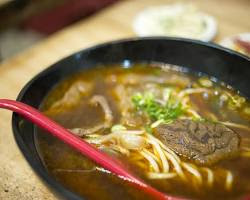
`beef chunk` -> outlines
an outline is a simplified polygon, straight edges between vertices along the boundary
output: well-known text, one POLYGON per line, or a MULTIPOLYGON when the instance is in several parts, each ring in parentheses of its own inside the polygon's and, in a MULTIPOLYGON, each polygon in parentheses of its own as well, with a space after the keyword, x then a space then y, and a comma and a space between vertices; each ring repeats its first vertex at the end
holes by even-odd
POLYGON ((238 151, 239 145, 239 138, 237 134, 233 131, 225 126, 217 123, 205 122, 200 122, 189 120, 177 120, 170 124, 163 124, 158 126, 154 131, 155 135, 166 145, 178 154, 193 160, 199 164, 209 165, 214 163, 220 160, 233 155, 238 151))

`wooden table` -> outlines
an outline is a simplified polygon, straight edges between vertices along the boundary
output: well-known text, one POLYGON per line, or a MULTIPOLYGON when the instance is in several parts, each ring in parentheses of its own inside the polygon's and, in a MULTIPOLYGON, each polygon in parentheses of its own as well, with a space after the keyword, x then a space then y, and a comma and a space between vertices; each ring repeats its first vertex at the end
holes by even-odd
MULTIPOLYGON (((64 57, 83 48, 105 41, 135 36, 131 27, 133 19, 137 12, 150 5, 160 5, 175 2, 170 0, 131 0, 129 1, 123 1, 108 8, 94 16, 86 20, 81 21, 55 34, 29 49, 6 61, 0 65, 0 98, 6 98, 15 99, 20 90, 32 77, 51 64, 64 57)), ((0 199, 27 199, 57 199, 35 174, 31 169, 19 151, 14 140, 11 129, 11 112, 0 110, 0 199)), ((218 20, 218 33, 215 39, 215 43, 224 37, 243 32, 250 32, 250 0, 196 0, 192 2, 202 10, 212 15, 218 20)))

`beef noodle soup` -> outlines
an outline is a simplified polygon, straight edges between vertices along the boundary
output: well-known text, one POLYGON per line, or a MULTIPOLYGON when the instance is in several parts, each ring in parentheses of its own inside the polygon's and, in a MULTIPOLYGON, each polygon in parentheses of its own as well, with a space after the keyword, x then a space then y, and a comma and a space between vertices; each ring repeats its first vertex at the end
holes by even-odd
MULTIPOLYGON (((176 196, 197 199, 239 199, 250 192, 250 106, 249 101, 228 85, 208 76, 188 72, 184 68, 162 64, 136 64, 130 68, 117 65, 93 68, 74 75, 58 84, 49 94, 41 108, 46 115, 58 122, 78 136, 92 144, 102 151, 121 160, 129 169, 148 183, 162 192, 176 196)), ((67 188, 88 199, 150 199, 145 194, 130 186, 126 182, 93 163, 69 147, 48 134, 43 134, 39 129, 35 139, 40 156, 49 173, 67 188)))

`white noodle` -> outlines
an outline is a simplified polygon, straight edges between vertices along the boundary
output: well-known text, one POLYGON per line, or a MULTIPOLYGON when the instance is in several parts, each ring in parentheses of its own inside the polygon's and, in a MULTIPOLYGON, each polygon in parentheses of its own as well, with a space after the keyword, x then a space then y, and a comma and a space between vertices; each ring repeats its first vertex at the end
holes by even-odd
POLYGON ((194 168, 191 164, 183 162, 182 161, 182 166, 189 172, 196 177, 199 184, 202 184, 202 177, 198 170, 194 168))
MULTIPOLYGON (((147 143, 152 145, 149 150, 145 148, 140 151, 135 152, 139 153, 136 160, 138 161, 141 160, 141 162, 137 165, 143 168, 148 167, 147 163, 145 164, 142 159, 146 159, 147 160, 152 171, 147 173, 148 178, 153 179, 168 179, 176 177, 177 175, 185 181, 188 180, 183 170, 184 169, 194 176, 198 184, 201 185, 203 181, 202 175, 201 174, 196 167, 189 163, 182 162, 179 157, 174 151, 169 148, 158 139, 142 130, 120 130, 103 136, 96 134, 90 135, 88 141, 99 145, 106 142, 113 142, 114 144, 110 143, 104 144, 108 147, 125 155, 130 157, 130 151, 126 148, 119 145, 120 136, 123 134, 128 134, 143 135, 141 137, 145 137, 147 143), (170 163, 173 167, 174 172, 169 172, 170 170, 170 163), (141 154, 141 158, 138 157, 141 154)), ((204 167, 199 169, 203 170, 207 175, 207 186, 212 187, 214 180, 214 174, 212 170, 208 168, 204 167)), ((230 171, 226 171, 226 176, 225 187, 228 191, 232 188, 233 176, 230 171)), ((249 148, 242 148, 247 152, 242 152, 240 155, 250 157, 249 148)))
POLYGON ((163 119, 159 119, 161 120, 158 120, 153 123, 152 123, 150 127, 152 128, 156 128, 158 126, 163 122, 165 121, 163 119))
POLYGON ((209 187, 211 187, 213 185, 214 177, 212 170, 208 168, 205 167, 201 168, 201 169, 207 173, 207 182, 209 187))
POLYGON ((150 143, 153 147, 154 148, 155 148, 162 162, 162 164, 163 172, 165 173, 169 171, 169 165, 165 155, 164 154, 159 145, 159 144, 152 140, 147 139, 148 143, 150 143))
POLYGON ((176 173, 159 173, 149 172, 148 174, 147 172, 147 177, 151 179, 168 179, 176 177, 176 173))
POLYGON ((155 172, 160 172, 159 167, 155 160, 148 154, 144 151, 140 151, 140 154, 146 158, 149 162, 151 166, 155 172))
POLYGON ((166 156, 172 163, 174 167, 174 168, 179 176, 184 180, 186 180, 186 176, 184 175, 183 170, 182 170, 180 165, 179 163, 172 154, 166 151, 164 151, 164 153, 166 156))
POLYGON ((226 178, 225 187, 228 191, 229 190, 232 188, 233 180, 233 176, 231 172, 227 170, 226 171, 226 178))
POLYGON ((248 130, 246 131, 250 131, 250 127, 249 127, 245 125, 235 123, 231 122, 222 122, 220 121, 218 122, 227 126, 238 128, 248 130))
POLYGON ((194 117, 198 119, 202 118, 201 117, 198 113, 198 112, 192 109, 187 109, 186 112, 193 115, 193 117, 194 117))
POLYGON ((184 90, 183 90, 178 94, 178 98, 181 99, 185 96, 188 95, 196 93, 202 93, 211 91, 205 88, 189 88, 184 90))
POLYGON ((151 156, 153 157, 151 158, 154 158, 156 162, 160 165, 162 164, 160 159, 154 154, 149 151, 145 148, 143 150, 151 156))

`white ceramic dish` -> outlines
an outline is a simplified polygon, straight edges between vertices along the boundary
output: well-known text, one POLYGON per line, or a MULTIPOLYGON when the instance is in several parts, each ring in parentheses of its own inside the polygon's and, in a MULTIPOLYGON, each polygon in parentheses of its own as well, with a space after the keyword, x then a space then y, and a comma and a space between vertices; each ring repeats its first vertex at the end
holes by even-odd
POLYGON ((150 7, 144 10, 137 15, 135 19, 133 24, 133 28, 135 32, 138 36, 169 36, 196 39, 204 41, 211 41, 215 36, 217 32, 217 24, 214 18, 204 13, 198 11, 197 8, 192 5, 188 4, 175 4, 171 5, 153 7, 150 7))

